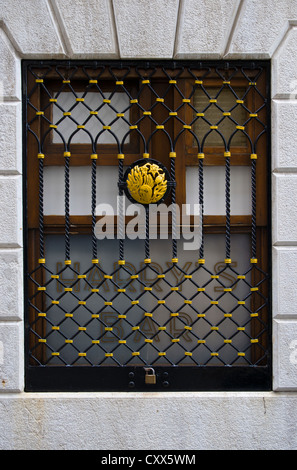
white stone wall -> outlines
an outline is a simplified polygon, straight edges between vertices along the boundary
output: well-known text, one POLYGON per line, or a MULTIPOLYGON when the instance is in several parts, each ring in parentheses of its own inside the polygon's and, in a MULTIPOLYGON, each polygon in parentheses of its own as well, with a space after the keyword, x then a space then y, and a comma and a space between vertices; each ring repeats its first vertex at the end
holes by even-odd
POLYGON ((297 437, 297 194, 297 2, 289 0, 1 0, 0 9, 0 299, 0 449, 163 449, 242 449, 297 449, 297 437), (273 318, 273 391, 266 393, 122 393, 30 394, 24 392, 22 230, 22 128, 20 62, 22 58, 115 59, 119 58, 182 59, 272 59, 272 168, 273 318))

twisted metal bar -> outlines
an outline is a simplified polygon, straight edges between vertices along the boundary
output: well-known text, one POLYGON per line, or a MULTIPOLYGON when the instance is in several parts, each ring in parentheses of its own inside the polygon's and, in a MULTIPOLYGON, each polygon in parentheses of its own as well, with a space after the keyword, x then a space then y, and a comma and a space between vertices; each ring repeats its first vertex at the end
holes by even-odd
POLYGON ((199 195, 200 213, 201 233, 200 257, 202 260, 204 257, 204 237, 203 224, 204 204, 204 178, 203 165, 203 161, 201 158, 199 161, 198 171, 199 185, 199 195))
POLYGON ((39 161, 39 230, 40 258, 44 258, 44 169, 43 158, 40 158, 39 161))
POLYGON ((91 199, 92 197, 91 204, 92 228, 92 254, 94 259, 97 259, 97 239, 95 234, 96 216, 96 170, 97 166, 96 163, 96 159, 92 159, 91 178, 91 184, 92 192, 91 199))
POLYGON ((256 247, 257 243, 256 236, 256 160, 252 160, 251 169, 251 196, 252 202, 252 225, 251 242, 251 246, 252 258, 256 258, 256 247))
MULTIPOLYGON (((177 257, 177 241, 176 222, 176 209, 175 205, 176 201, 176 193, 175 184, 173 184, 172 187, 171 191, 172 201, 172 257, 175 258, 177 257)), ((175 158, 171 158, 170 167, 171 181, 176 182, 175 177, 175 158)))
MULTIPOLYGON (((123 208, 123 202, 124 192, 121 186, 119 184, 119 188, 118 211, 118 227, 119 249, 119 260, 124 260, 124 230, 125 220, 123 208)), ((118 162, 118 173, 119 181, 120 183, 123 179, 123 159, 119 159, 118 162)))
POLYGON ((145 206, 145 212, 146 216, 145 225, 145 258, 148 259, 150 258, 150 249, 149 230, 149 206, 145 206))
POLYGON ((65 157, 65 174, 64 172, 65 178, 65 260, 69 260, 70 258, 70 201, 69 203, 70 199, 69 200, 70 194, 70 182, 69 171, 70 163, 70 159, 67 155, 67 157, 65 157))
POLYGON ((230 257, 230 157, 228 156, 226 157, 225 174, 225 194, 226 216, 226 236, 225 234, 226 240, 226 258, 229 259, 230 257))

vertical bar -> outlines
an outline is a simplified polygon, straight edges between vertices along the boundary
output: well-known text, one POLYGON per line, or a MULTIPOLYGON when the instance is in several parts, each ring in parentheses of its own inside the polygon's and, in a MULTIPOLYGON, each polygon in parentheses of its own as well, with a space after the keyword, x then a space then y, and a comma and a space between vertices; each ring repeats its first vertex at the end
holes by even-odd
POLYGON ((70 187, 69 169, 70 161, 70 152, 65 151, 64 153, 65 161, 65 261, 70 259, 70 217, 69 213, 70 213, 69 207, 70 187))
POLYGON ((200 220, 201 228, 200 226, 201 234, 201 241, 199 257, 201 259, 205 258, 204 257, 204 237, 203 226, 204 204, 204 178, 203 159, 202 154, 200 154, 201 158, 199 158, 198 174, 199 184, 199 202, 200 216, 200 220))
POLYGON ((251 246, 252 258, 256 258, 256 250, 257 246, 256 237, 256 159, 254 158, 252 159, 251 170, 251 192, 252 214, 252 225, 251 242, 251 246))
POLYGON ((91 206, 92 228, 92 253, 93 259, 97 259, 97 239, 95 234, 96 216, 96 184, 97 154, 95 153, 94 152, 91 156, 92 161, 91 166, 91 206))
POLYGON ((230 259, 230 155, 229 157, 230 152, 225 152, 226 163, 225 164, 225 196, 226 218, 226 259, 230 259))
MULTIPOLYGON (((172 255, 173 259, 177 258, 177 241, 176 220, 176 194, 175 183, 174 185, 173 183, 171 191, 172 201, 172 255)), ((170 159, 170 167, 171 181, 174 183, 176 182, 175 177, 175 156, 171 158, 170 159)), ((172 151, 171 155, 175 155, 174 151, 173 153, 172 151)))
MULTIPOLYGON (((119 260, 124 260, 124 227, 125 221, 123 204, 124 192, 121 186, 119 184, 119 195, 117 207, 118 217, 118 230, 117 230, 119 241, 119 260)), ((118 155, 118 162, 119 182, 123 182, 123 159, 124 155, 120 153, 118 155)))
POLYGON ((44 155, 41 151, 39 154, 38 152, 39 164, 39 243, 40 259, 44 259, 44 205, 43 201, 44 189, 44 171, 43 173, 44 168, 43 163, 44 159, 44 155))
POLYGON ((149 229, 149 205, 146 205, 145 208, 145 213, 146 217, 145 224, 145 259, 149 259, 150 257, 150 248, 149 229))

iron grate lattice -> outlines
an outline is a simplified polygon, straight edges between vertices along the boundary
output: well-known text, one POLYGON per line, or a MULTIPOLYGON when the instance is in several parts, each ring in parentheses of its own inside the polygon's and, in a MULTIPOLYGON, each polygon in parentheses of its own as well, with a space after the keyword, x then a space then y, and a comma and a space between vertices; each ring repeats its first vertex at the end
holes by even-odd
MULTIPOLYGON (((267 225, 258 222, 259 193, 258 166, 265 157, 262 142, 268 139, 268 109, 267 64, 253 63, 205 64, 173 63, 162 65, 156 63, 30 62, 24 68, 26 116, 27 174, 34 173, 36 204, 35 225, 28 220, 28 236, 34 237, 34 243, 28 242, 27 303, 27 361, 30 368, 70 367, 76 369, 81 367, 180 367, 266 367, 269 363, 269 283, 267 255, 262 243, 267 225), (181 165, 194 167, 202 227, 200 248, 186 254, 177 233, 181 223, 176 212, 172 211, 167 239, 151 240, 148 211, 146 206, 142 238, 136 241, 125 238, 126 220, 120 209, 116 219, 117 237, 99 241, 96 231, 97 218, 96 209, 101 192, 98 176, 103 167, 100 162, 104 155, 118 175, 113 190, 123 201, 125 169, 138 160, 158 159, 166 166, 172 182, 166 205, 186 202, 180 198, 181 165), (241 165, 240 159, 246 159, 250 174, 249 215, 238 225, 232 214, 231 181, 233 158, 241 165), (223 171, 224 197, 224 214, 216 219, 208 217, 205 206, 207 193, 214 190, 205 183, 206 170, 216 163, 223 171), (82 167, 87 171, 90 193, 87 218, 80 226, 71 207, 71 196, 80 190, 72 185, 72 169, 82 167), (47 172, 53 166, 63 175, 63 214, 58 218, 46 213, 47 195, 47 172), (163 154, 156 154, 156 149, 161 138, 164 143, 163 154)), ((29 212, 32 200, 28 181, 29 212)))

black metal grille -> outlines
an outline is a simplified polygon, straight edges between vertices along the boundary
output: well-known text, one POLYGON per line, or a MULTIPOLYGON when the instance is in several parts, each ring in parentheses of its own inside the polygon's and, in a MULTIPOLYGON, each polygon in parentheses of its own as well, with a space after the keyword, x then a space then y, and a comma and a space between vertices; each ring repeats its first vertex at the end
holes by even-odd
MULTIPOLYGON (((267 234, 267 225, 257 223, 257 186, 263 183, 256 180, 258 161, 266 158, 259 150, 262 141, 268 142, 269 85, 269 63, 169 63, 43 62, 25 61, 24 65, 25 141, 27 164, 26 174, 36 169, 35 193, 38 212, 32 224, 28 215, 26 276, 27 322, 26 335, 27 389, 39 390, 48 389, 125 389, 131 387, 149 390, 167 387, 174 389, 249 389, 270 388, 269 295, 267 245, 263 248, 263 230, 267 234), (96 233, 98 194, 98 173, 104 167, 97 163, 106 154, 119 175, 113 190, 120 196, 125 195, 125 169, 138 160, 160 159, 167 168, 172 182, 167 204, 186 202, 179 199, 180 172, 179 159, 186 167, 188 148, 194 164, 203 224, 201 243, 197 250, 187 255, 177 234, 180 221, 173 209, 167 240, 150 240, 148 205, 145 210, 144 240, 131 241, 125 238, 125 218, 120 214, 117 219, 118 238, 111 240, 98 240, 96 233), (231 210, 231 174, 234 155, 239 163, 247 155, 250 162, 250 212, 247 223, 235 224, 231 210), (213 155, 224 160, 224 206, 223 224, 209 222, 205 213, 205 196, 214 189, 205 185, 205 171, 213 155), (45 213, 45 184, 46 168, 57 165, 63 174, 63 224, 50 223, 45 213), (81 191, 72 185, 71 170, 77 165, 87 167, 90 190, 88 222, 79 226, 73 219, 70 204, 71 194, 81 191), (156 385, 145 384, 145 368, 155 368, 156 385), (155 155, 154 143, 161 135, 165 143, 163 156, 155 155), (120 109, 115 105, 119 92, 125 99, 120 109), (226 92, 230 94, 226 109, 220 99, 226 92), (220 145, 210 143, 214 134, 219 137, 220 145), (73 163, 86 156, 90 163, 73 163), (116 127, 120 122, 123 130, 120 137, 116 127), (257 87, 265 75, 265 87, 257 87), (70 130, 63 131, 68 121, 70 130), (92 105, 95 94, 99 99, 92 105)), ((30 181, 28 177, 28 214, 33 211, 30 181)))

